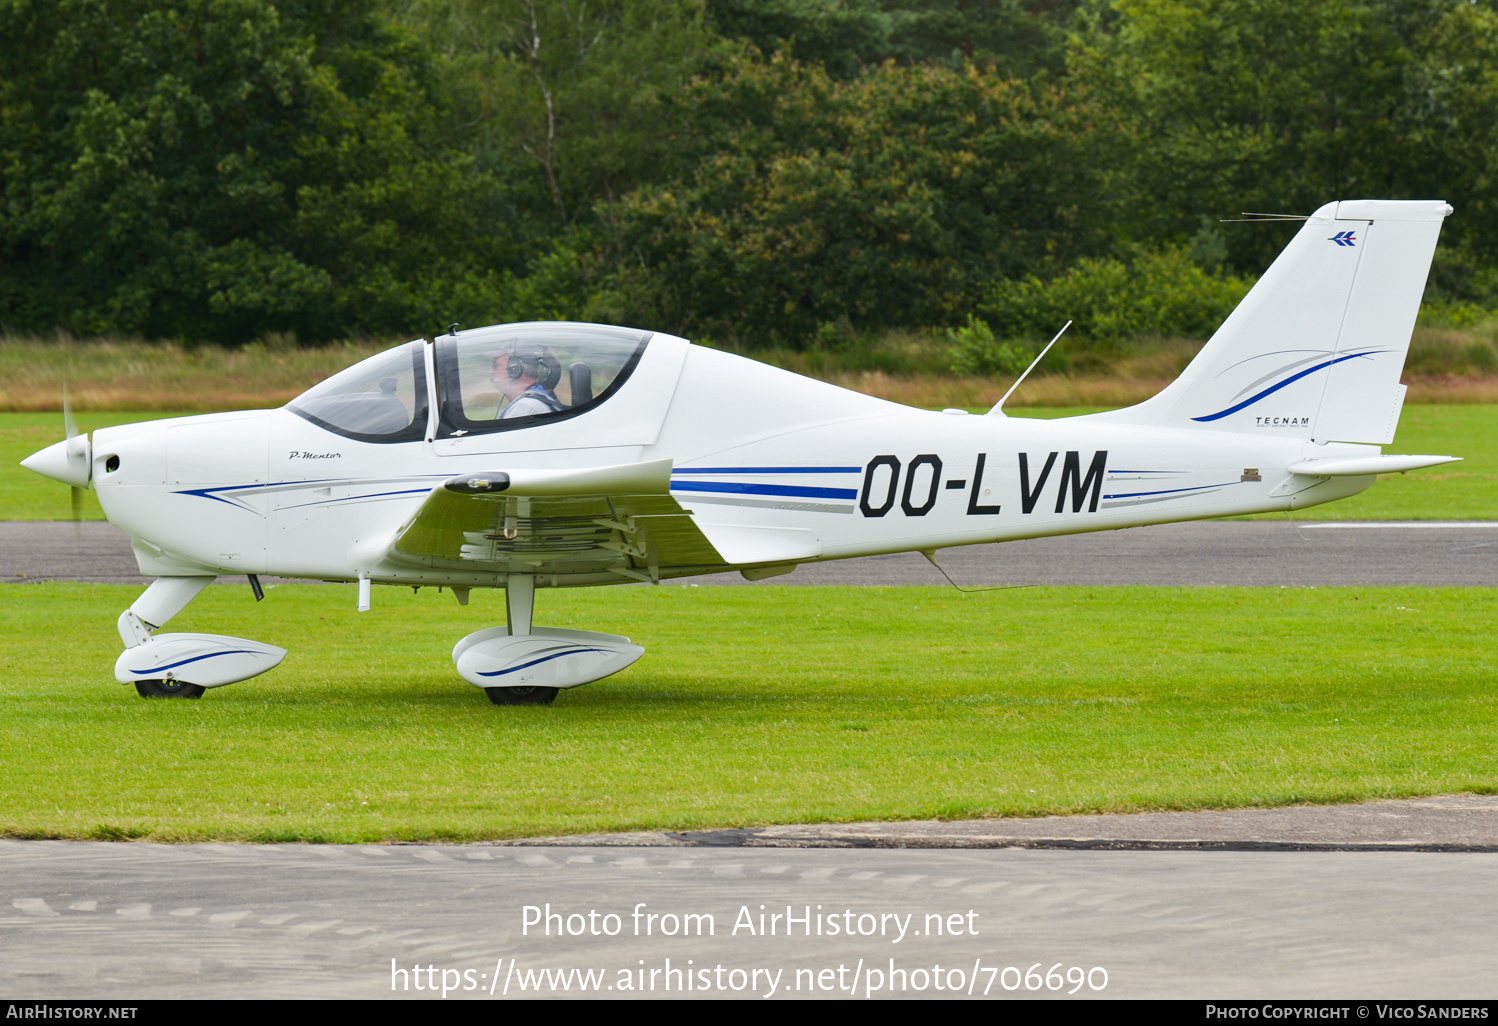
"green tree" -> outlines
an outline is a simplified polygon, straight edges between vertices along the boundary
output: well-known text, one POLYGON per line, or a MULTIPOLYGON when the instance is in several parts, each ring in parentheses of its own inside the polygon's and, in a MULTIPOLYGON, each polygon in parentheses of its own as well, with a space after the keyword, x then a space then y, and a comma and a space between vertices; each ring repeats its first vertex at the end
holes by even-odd
POLYGON ((709 0, 708 6, 714 26, 725 36, 743 40, 766 56, 782 51, 802 63, 822 66, 832 77, 852 78, 864 68, 894 57, 892 40, 893 20, 877 0, 709 0))
POLYGON ((438 145, 430 133, 438 98, 431 63, 416 46, 383 28, 365 0, 0 0, 0 157, 4 162, 4 209, 0 211, 0 320, 14 327, 238 342, 271 331, 295 331, 308 341, 357 332, 411 332, 492 305, 497 243, 486 219, 487 187, 461 152, 438 145))
POLYGON ((1456 208, 1437 253, 1431 284, 1436 295, 1480 302, 1489 309, 1498 309, 1498 12, 1490 2, 1445 4, 1442 15, 1419 38, 1419 57, 1410 70, 1408 92, 1417 100, 1411 122, 1411 148, 1418 161, 1411 174, 1416 183, 1408 187, 1409 195, 1448 198, 1456 208))
POLYGON ((990 65, 1007 76, 1027 78, 1040 71, 1061 72, 1064 61, 1065 32, 1078 5, 1076 0, 885 0, 884 7, 896 15, 895 40, 904 59, 945 59, 951 63, 974 62, 990 65))
POLYGON ((391 6, 400 21, 417 29, 442 56, 458 107, 455 124, 482 164, 507 177, 538 178, 552 209, 552 233, 587 218, 595 202, 613 200, 635 186, 659 175, 677 139, 665 120, 668 97, 685 89, 692 75, 716 56, 717 40, 704 20, 701 0, 406 0, 391 6))
POLYGON ((1077 5, 1077 0, 708 0, 713 22, 724 35, 748 41, 766 55, 784 49, 801 63, 820 64, 834 77, 851 78, 865 68, 891 59, 911 63, 940 62, 956 67, 969 61, 992 67, 1009 76, 1028 77, 1040 69, 1061 70, 1064 54, 1064 31, 1077 5))
POLYGON ((1104 138, 1056 88, 1026 85, 974 67, 886 65, 845 83, 781 55, 767 63, 743 57, 722 78, 699 81, 688 99, 693 149, 687 171, 666 182, 645 186, 602 210, 601 246, 596 259, 606 273, 594 309, 631 321, 755 344, 803 344, 832 323, 859 329, 956 323, 995 277, 1056 272, 1070 260, 1100 248, 1104 223, 1094 203, 1101 192, 1092 165, 1104 138))
MULTIPOLYGON (((1074 43, 1069 66, 1103 110, 1117 117, 1130 142, 1121 174, 1131 195, 1121 229, 1136 240, 1185 241, 1203 218, 1235 217, 1241 210, 1306 213, 1330 200, 1342 198, 1449 198, 1459 211, 1448 227, 1447 251, 1477 245, 1489 266, 1498 254, 1492 183, 1498 109, 1498 37, 1491 3, 1454 0, 1116 0, 1095 8, 1074 43)), ((1237 227, 1228 237, 1233 262, 1257 272, 1284 243, 1283 235, 1265 227, 1237 227)))

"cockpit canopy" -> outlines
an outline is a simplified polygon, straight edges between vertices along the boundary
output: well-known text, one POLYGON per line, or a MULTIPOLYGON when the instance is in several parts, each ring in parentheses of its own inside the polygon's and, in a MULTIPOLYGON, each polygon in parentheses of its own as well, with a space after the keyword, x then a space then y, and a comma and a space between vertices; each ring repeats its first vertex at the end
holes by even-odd
MULTIPOLYGON (((439 418, 436 437, 442 438, 518 429, 580 415, 610 399, 638 364, 650 337, 649 332, 601 325, 560 322, 537 322, 496 326, 436 338, 434 346, 439 418)), ((429 416, 425 342, 415 341, 370 358, 331 377, 289 403, 287 409, 333 432, 363 441, 396 442, 420 440, 426 433, 429 416)))
POLYGON ((328 430, 358 440, 373 442, 398 442, 419 440, 425 436, 428 419, 428 394, 423 350, 424 342, 415 341, 369 358, 336 374, 304 393, 287 405, 287 409, 328 430))

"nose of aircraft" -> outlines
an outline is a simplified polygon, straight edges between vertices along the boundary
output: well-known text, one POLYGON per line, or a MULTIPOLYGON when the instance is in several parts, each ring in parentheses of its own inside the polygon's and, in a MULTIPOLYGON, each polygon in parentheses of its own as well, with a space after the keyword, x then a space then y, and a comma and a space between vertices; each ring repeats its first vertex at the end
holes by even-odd
POLYGON ((58 442, 39 451, 21 461, 21 466, 41 475, 75 487, 83 488, 89 486, 91 465, 90 443, 87 435, 80 435, 73 438, 58 442))

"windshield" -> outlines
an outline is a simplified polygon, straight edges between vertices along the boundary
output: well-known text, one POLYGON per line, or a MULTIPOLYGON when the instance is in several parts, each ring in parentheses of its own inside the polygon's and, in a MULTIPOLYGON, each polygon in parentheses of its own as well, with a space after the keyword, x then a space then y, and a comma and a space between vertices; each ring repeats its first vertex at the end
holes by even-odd
POLYGON ((556 322, 538 322, 481 329, 438 338, 437 357, 441 399, 440 438, 519 428, 575 416, 608 400, 632 372, 649 340, 649 332, 599 325, 556 322))
POLYGON ((428 417, 427 390, 422 347, 424 343, 417 341, 369 358, 335 375, 304 393, 287 405, 287 409, 329 430, 354 439, 382 443, 420 440, 424 434, 428 417))

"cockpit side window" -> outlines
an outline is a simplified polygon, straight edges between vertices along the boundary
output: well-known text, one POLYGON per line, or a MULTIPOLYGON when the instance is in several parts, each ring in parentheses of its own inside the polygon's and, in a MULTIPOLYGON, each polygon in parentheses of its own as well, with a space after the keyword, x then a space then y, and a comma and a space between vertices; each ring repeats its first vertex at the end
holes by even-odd
POLYGON ((438 338, 436 355, 441 403, 438 437, 444 438, 516 429, 567 419, 593 409, 613 396, 638 364, 650 336, 648 332, 601 325, 545 322, 481 329, 438 338))
POLYGON ((428 418, 427 387, 422 342, 412 342, 398 348, 377 355, 348 368, 309 390, 288 404, 286 408, 308 420, 340 435, 367 442, 390 443, 421 440, 424 436, 428 418))

